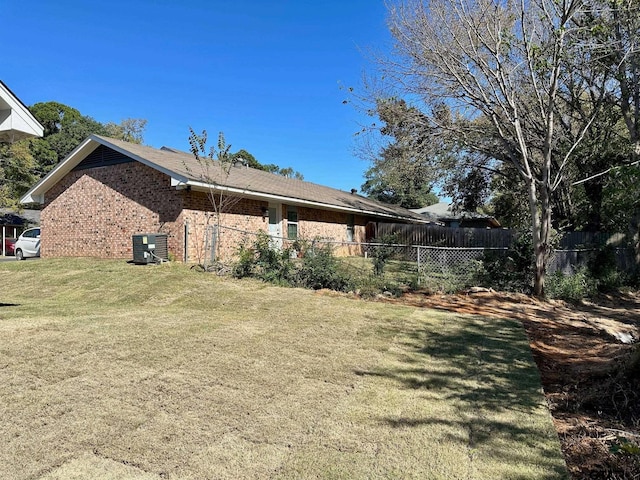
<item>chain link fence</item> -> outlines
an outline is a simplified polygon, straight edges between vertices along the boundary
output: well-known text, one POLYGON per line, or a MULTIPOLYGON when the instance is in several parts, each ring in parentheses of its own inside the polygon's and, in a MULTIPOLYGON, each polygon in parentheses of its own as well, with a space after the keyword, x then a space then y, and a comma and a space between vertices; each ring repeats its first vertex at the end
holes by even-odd
MULTIPOLYGON (((316 238, 309 240, 293 240, 286 238, 277 238, 284 248, 289 248, 292 256, 299 255, 301 246, 312 251, 316 249, 330 248, 337 257, 346 257, 347 268, 355 275, 371 275, 375 272, 374 265, 376 258, 385 258, 384 272, 403 281, 409 281, 418 286, 436 291, 458 291, 478 284, 479 278, 483 274, 484 262, 488 257, 494 258, 508 255, 510 251, 508 247, 450 247, 381 243, 366 243, 338 241, 328 238, 316 238)), ((581 266, 585 266, 595 251, 594 249, 555 250, 550 257, 547 270, 549 274, 558 271, 568 274, 574 274, 581 266)), ((615 248, 617 266, 622 270, 635 266, 633 251, 627 248, 615 248)), ((253 232, 244 232, 250 237, 257 235, 253 232)))
POLYGON ((406 273, 415 274, 415 281, 420 287, 441 291, 454 291, 477 285, 478 277, 482 272, 484 258, 489 252, 493 255, 503 255, 507 253, 507 248, 455 247, 445 247, 414 245, 389 245, 369 243, 363 245, 365 257, 369 256, 375 258, 381 249, 392 250, 391 261, 407 263, 406 273))

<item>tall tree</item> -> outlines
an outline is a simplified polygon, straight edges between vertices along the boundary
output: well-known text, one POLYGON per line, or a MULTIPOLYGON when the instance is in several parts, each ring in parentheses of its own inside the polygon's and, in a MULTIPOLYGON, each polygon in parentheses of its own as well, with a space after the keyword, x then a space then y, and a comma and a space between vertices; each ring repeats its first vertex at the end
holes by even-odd
POLYGON ((50 171, 87 137, 92 134, 100 134, 136 143, 142 143, 146 120, 142 119, 126 119, 117 124, 111 122, 105 125, 88 116, 83 115, 76 109, 57 102, 40 102, 30 107, 31 112, 44 127, 44 137, 22 140, 11 145, 0 145, 0 206, 14 206, 30 186, 50 171))
POLYGON ((103 129, 106 136, 137 144, 142 144, 143 142, 144 131, 146 127, 147 121, 146 119, 141 119, 125 118, 118 124, 111 122, 105 124, 103 129))
POLYGON ((33 114, 44 127, 44 137, 30 141, 30 149, 36 162, 37 175, 41 176, 49 172, 86 138, 92 134, 100 134, 135 143, 142 143, 144 131, 147 121, 143 119, 123 119, 119 125, 112 122, 102 124, 89 116, 83 115, 76 109, 57 102, 44 102, 34 104, 30 109, 33 114))
POLYGON ((275 164, 262 164, 249 152, 244 149, 242 149, 237 152, 229 154, 232 161, 240 161, 249 167, 256 169, 273 173, 289 178, 295 178, 301 180, 305 177, 299 172, 290 167, 282 168, 275 164))
MULTIPOLYGON (((619 108, 627 130, 631 151, 627 164, 638 166, 640 162, 640 6, 637 0, 592 0, 598 13, 587 18, 584 23, 595 35, 599 41, 593 57, 596 66, 607 73, 614 81, 608 83, 610 99, 619 108)), ((640 265, 640 211, 636 203, 636 208, 629 214, 629 221, 636 249, 636 262, 640 265)), ((620 177, 634 176, 634 171, 627 171, 606 180, 610 186, 618 184, 620 177)), ((632 189, 636 196, 640 195, 640 190, 636 184, 632 189)), ((602 179, 592 176, 599 184, 602 179)), ((621 199, 627 195, 621 192, 621 199)))
POLYGON ((29 140, 24 140, 12 144, 0 145, 0 207, 12 207, 16 205, 18 200, 29 188, 37 179, 34 171, 35 161, 29 149, 29 140))
POLYGON ((392 98, 376 98, 376 106, 369 113, 377 116, 382 124, 379 129, 384 143, 378 148, 367 147, 362 152, 364 157, 371 161, 372 165, 365 173, 366 182, 361 187, 365 194, 380 201, 399 205, 406 208, 420 208, 438 202, 438 197, 431 191, 437 179, 434 157, 440 154, 436 144, 430 136, 431 130, 430 120, 417 109, 408 105, 404 99, 392 98))
POLYGON ((524 184, 527 192, 535 261, 534 295, 543 296, 546 264, 550 250, 553 194, 564 181, 563 172, 597 112, 593 110, 586 118, 570 115, 561 92, 564 88, 582 89, 598 96, 598 88, 564 81, 576 68, 581 68, 588 54, 573 40, 579 29, 574 22, 583 14, 583 2, 576 0, 522 0, 518 2, 505 2, 493 0, 410 0, 391 7, 389 23, 401 61, 389 61, 386 65, 387 74, 395 77, 406 93, 420 96, 426 106, 444 103, 452 110, 455 121, 442 127, 454 134, 467 149, 488 154, 500 161, 510 163, 524 184), (482 132, 478 130, 480 115, 486 119, 482 132), (568 124, 573 135, 568 137, 561 123, 568 124), (469 139, 483 138, 482 144, 469 143, 469 139))

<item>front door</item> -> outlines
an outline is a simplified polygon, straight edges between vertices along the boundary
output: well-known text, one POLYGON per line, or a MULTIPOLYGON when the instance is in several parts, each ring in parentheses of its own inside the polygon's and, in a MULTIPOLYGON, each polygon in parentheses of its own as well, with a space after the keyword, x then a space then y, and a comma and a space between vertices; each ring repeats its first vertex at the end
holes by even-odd
POLYGON ((273 247, 278 249, 282 248, 283 241, 282 228, 282 209, 280 204, 269 204, 269 234, 271 237, 271 243, 273 247))

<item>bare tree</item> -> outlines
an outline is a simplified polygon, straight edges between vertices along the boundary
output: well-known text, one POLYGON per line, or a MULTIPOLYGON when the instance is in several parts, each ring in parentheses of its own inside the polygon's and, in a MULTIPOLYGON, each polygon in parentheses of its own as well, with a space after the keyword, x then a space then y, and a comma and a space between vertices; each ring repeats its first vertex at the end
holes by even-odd
POLYGON ((563 172, 594 118, 596 109, 588 117, 572 117, 563 99, 563 89, 570 87, 593 93, 593 87, 565 81, 587 56, 573 37, 580 29, 575 20, 585 13, 583 1, 574 0, 408 0, 390 8, 389 23, 399 57, 385 60, 384 68, 408 94, 416 95, 427 105, 445 104, 451 109, 454 121, 440 127, 453 131, 460 139, 489 138, 479 150, 486 151, 493 141, 496 159, 511 163, 526 186, 534 246, 535 264, 534 295, 543 296, 546 264, 550 250, 552 210, 551 205, 552 194, 563 182, 563 172))
POLYGON ((215 257, 220 257, 220 238, 222 231, 222 215, 232 210, 233 206, 242 200, 242 196, 226 194, 228 179, 234 164, 234 157, 229 153, 231 146, 226 144, 224 135, 221 131, 218 137, 217 148, 212 146, 207 151, 207 132, 203 131, 199 136, 191 127, 189 140, 190 150, 199 165, 199 172, 194 172, 190 165, 185 165, 186 170, 207 186, 207 194, 213 209, 213 216, 206 215, 204 238, 203 244, 198 243, 198 261, 205 269, 215 260, 214 255, 207 256, 211 250, 210 243, 214 242, 215 257), (210 232, 209 226, 212 219, 215 228, 215 232, 210 232))

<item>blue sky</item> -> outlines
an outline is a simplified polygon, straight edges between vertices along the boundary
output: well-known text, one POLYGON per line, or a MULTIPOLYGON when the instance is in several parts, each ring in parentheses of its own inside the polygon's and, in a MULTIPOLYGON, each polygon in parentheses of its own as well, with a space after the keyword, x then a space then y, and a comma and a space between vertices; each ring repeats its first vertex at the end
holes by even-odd
POLYGON ((300 171, 308 181, 343 189, 360 188, 368 163, 357 157, 354 134, 366 119, 354 107, 342 103, 348 96, 339 86, 361 86, 363 73, 374 68, 367 51, 384 49, 389 43, 384 0, 335 0, 135 1, 121 2, 41 1, 13 2, 2 0, 1 55, 0 77, 26 105, 55 100, 103 122, 134 118, 148 119, 144 142, 152 147, 170 146, 188 150, 189 127, 208 131, 213 142, 221 130, 234 151, 244 148, 263 163, 273 163, 300 171))

